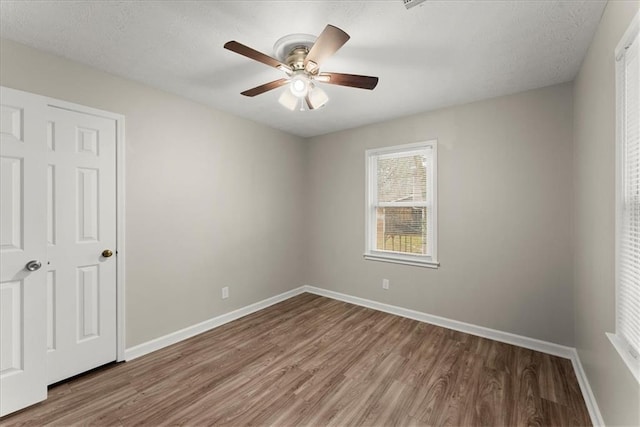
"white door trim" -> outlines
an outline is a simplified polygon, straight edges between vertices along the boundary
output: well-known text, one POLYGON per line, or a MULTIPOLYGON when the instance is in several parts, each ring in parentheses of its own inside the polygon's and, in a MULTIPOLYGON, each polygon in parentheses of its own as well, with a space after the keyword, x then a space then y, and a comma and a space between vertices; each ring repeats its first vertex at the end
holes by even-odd
POLYGON ((123 115, 89 107, 53 98, 43 97, 47 106, 93 115, 114 120, 116 124, 116 296, 116 314, 117 324, 116 328, 117 338, 117 356, 116 361, 124 361, 126 344, 125 327, 125 222, 125 119, 123 115))

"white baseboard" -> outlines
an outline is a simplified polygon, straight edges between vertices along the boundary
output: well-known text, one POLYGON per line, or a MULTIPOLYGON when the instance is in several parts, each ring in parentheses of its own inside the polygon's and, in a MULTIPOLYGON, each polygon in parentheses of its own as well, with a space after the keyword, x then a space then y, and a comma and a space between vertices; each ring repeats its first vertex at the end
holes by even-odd
POLYGON ((125 360, 131 360, 197 335, 305 292, 330 298, 419 321, 478 336, 522 347, 560 357, 570 359, 577 377, 593 426, 604 426, 598 406, 575 348, 484 327, 387 304, 316 287, 305 285, 250 305, 155 339, 125 350, 125 360))
POLYGON ((590 415, 593 426, 605 426, 605 424, 598 406, 594 395, 576 349, 572 349, 573 354, 571 358, 572 364, 586 405, 590 415))
POLYGON ((144 343, 132 347, 125 350, 125 360, 128 361, 142 356, 192 337, 220 326, 293 297, 304 292, 304 286, 294 289, 233 311, 171 333, 144 343))
POLYGON ((348 295, 324 289, 311 286, 304 286, 305 291, 311 293, 350 303, 374 309, 380 311, 396 315, 466 333, 526 348, 561 357, 571 359, 573 354, 573 348, 532 338, 475 325, 430 314, 387 304, 348 295))

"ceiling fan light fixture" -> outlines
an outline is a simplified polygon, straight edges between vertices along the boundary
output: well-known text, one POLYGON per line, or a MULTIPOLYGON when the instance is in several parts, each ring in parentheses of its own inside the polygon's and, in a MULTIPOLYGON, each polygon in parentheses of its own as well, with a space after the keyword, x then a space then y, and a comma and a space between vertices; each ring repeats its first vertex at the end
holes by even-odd
POLYGON ((308 101, 314 109, 320 108, 326 105, 329 100, 329 98, 325 91, 318 87, 313 87, 309 93, 308 97, 308 101))
POLYGON ((294 95, 290 90, 284 90, 280 96, 278 100, 281 105, 289 110, 294 111, 298 107, 299 103, 299 98, 294 95))
POLYGON ((309 79, 303 74, 298 74, 291 78, 290 85, 290 90, 292 94, 299 98, 305 97, 309 90, 309 79))

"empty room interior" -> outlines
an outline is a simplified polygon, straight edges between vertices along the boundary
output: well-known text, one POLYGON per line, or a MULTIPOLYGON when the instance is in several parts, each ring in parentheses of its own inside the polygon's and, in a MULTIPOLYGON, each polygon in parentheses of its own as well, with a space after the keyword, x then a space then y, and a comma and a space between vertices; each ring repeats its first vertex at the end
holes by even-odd
POLYGON ((456 1, 448 0, 325 1, 0 1, 0 226, 0 423, 4 425, 289 425, 450 426, 583 425, 639 426, 640 419, 640 3, 635 0, 456 1))

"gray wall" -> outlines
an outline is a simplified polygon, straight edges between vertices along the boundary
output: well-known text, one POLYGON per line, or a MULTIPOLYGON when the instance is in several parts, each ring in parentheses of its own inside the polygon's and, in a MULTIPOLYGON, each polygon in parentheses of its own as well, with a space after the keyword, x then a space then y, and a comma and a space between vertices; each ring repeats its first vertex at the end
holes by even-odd
POLYGON ((126 339, 128 347, 147 341, 296 287, 304 282, 301 254, 303 221, 299 209, 304 197, 306 146, 301 139, 146 86, 83 66, 4 39, 1 43, 0 80, 1 85, 123 114, 126 118, 126 233, 127 266, 126 277, 126 339), (223 301, 220 297, 222 286, 230 286, 230 298, 223 301))
POLYGON ((615 173, 615 73, 614 50, 638 8, 638 2, 609 1, 598 29, 574 86, 574 220, 575 248, 574 261, 575 343, 591 386, 605 421, 609 425, 640 425, 640 387, 624 364, 604 333, 615 331, 614 229, 615 173))
POLYGON ((573 345, 572 236, 572 92, 570 83, 450 108, 310 139, 308 209, 310 233, 307 239, 309 259, 308 284, 500 330, 566 345, 573 345), (431 269, 364 260, 364 203, 365 190, 364 151, 369 148, 418 142, 438 138, 438 234, 440 269, 431 269), (390 279, 390 290, 382 290, 382 278, 390 279))

